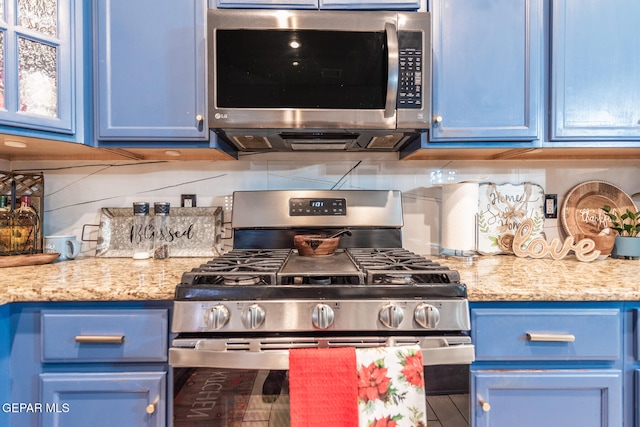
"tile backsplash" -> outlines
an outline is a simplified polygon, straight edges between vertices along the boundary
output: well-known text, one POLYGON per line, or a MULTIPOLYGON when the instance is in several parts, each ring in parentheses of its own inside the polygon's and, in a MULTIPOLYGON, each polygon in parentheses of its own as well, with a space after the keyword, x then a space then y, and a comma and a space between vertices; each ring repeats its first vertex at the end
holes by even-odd
MULTIPOLYGON (((617 185, 630 195, 640 191, 640 160, 479 161, 402 161, 381 156, 343 156, 323 161, 311 154, 294 156, 285 160, 271 160, 269 156, 250 156, 250 160, 230 161, 174 162, 152 161, 124 162, 61 161, 11 162, 11 170, 23 172, 45 172, 45 234, 72 234, 82 238, 84 224, 99 224, 101 207, 130 207, 134 201, 165 201, 180 207, 180 194, 197 194, 197 206, 222 206, 227 214, 225 221, 230 221, 233 192, 239 190, 293 189, 392 189, 402 191, 404 213, 403 244, 405 248, 423 254, 439 253, 441 206, 441 188, 437 183, 470 180, 499 183, 515 183, 530 182, 540 185, 546 193, 557 193, 559 208, 565 195, 573 186, 585 181, 602 180, 617 185)), ((564 238, 560 220, 546 219, 544 227, 548 239, 555 237, 564 238)), ((95 255, 95 242, 83 241, 83 255, 95 255)), ((85 239, 95 238, 95 227, 92 233, 85 232, 85 239)))

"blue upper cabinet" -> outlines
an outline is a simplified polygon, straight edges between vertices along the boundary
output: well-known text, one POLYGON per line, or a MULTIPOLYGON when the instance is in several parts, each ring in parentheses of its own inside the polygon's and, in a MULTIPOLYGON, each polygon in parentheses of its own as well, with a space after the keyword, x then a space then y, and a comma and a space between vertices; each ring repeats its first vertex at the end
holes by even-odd
POLYGON ((356 9, 373 10, 377 9, 394 10, 417 10, 420 6, 420 0, 319 0, 319 5, 320 9, 356 9))
POLYGON ((82 39, 81 29, 82 3, 71 0, 11 1, 0 2, 0 125, 67 134, 74 134, 76 130, 76 96, 83 96, 82 75, 75 75, 75 65, 82 62, 82 49, 76 50, 75 42, 82 39))
POLYGON ((539 138, 539 112, 541 93, 543 19, 542 0, 432 0, 430 4, 433 24, 433 123, 429 141, 531 141, 539 138))
POLYGON ((640 2, 636 0, 553 0, 551 18, 551 111, 550 140, 640 140, 640 2))
POLYGON ((95 25, 94 56, 96 96, 96 136, 98 140, 125 141, 153 141, 208 140, 209 134, 206 121, 206 0, 135 0, 94 0, 95 25))
POLYGON ((221 8, 267 8, 290 9, 333 9, 354 10, 358 9, 371 10, 418 10, 420 6, 420 0, 215 0, 216 7, 221 8))
POLYGON ((318 9, 318 0, 216 0, 215 5, 219 8, 259 8, 298 9, 318 9))

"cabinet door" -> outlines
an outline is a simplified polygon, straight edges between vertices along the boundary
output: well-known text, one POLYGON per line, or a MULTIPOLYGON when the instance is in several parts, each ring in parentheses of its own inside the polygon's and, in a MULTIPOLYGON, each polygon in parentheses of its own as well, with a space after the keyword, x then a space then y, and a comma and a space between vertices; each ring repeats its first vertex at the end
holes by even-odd
POLYGON ((640 74, 640 31, 638 25, 640 21, 640 3, 636 0, 554 0, 552 4, 551 55, 551 140, 578 139, 603 140, 610 139, 624 140, 631 139, 640 139, 640 86, 638 78, 640 74))
POLYGON ((134 2, 126 0, 95 0, 95 58, 97 94, 96 123, 98 140, 207 140, 206 109, 205 61, 206 55, 206 0, 138 0, 134 2))
MULTIPOLYGON (((0 9, 0 124, 12 126, 71 134, 75 132, 75 120, 72 119, 75 112, 75 81, 77 77, 73 75, 74 54, 71 43, 77 37, 81 37, 81 33, 74 37, 75 13, 81 14, 81 1, 76 10, 73 0, 46 0, 42 1, 8 1, 0 9)), ((80 60, 82 55, 78 53, 80 60)))
POLYGON ((420 6, 420 0, 319 0, 320 4, 320 9, 353 9, 376 10, 418 10, 420 6))
POLYGON ((130 426, 161 427, 166 425, 166 372, 130 372, 126 373, 84 373, 40 374, 41 385, 42 427, 55 426, 81 427, 90 425, 94 427, 109 426, 130 426))
POLYGON ((318 0, 216 0, 216 4, 218 8, 266 8, 289 9, 318 9, 318 0))
POLYGON ((431 141, 452 141, 457 140, 480 141, 530 141, 538 138, 538 111, 540 100, 542 1, 535 0, 433 0, 432 5, 433 37, 433 103, 434 121, 430 136, 431 141))
POLYGON ((475 427, 529 427, 552 426, 615 427, 622 425, 622 372, 615 370, 586 370, 568 371, 512 371, 490 372, 476 371, 472 372, 472 387, 475 427))

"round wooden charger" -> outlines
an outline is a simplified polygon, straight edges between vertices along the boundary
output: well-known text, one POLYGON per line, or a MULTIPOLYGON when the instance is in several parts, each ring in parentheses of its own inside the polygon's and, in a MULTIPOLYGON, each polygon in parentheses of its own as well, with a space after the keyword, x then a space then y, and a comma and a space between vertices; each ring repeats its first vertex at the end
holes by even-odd
POLYGON ((601 181, 589 181, 580 184, 571 189, 565 198, 561 210, 560 215, 563 228, 566 234, 573 237, 579 234, 598 234, 603 228, 610 226, 610 221, 601 208, 606 205, 610 206, 619 212, 624 212, 627 208, 636 213, 636 207, 629 195, 615 185, 601 181))

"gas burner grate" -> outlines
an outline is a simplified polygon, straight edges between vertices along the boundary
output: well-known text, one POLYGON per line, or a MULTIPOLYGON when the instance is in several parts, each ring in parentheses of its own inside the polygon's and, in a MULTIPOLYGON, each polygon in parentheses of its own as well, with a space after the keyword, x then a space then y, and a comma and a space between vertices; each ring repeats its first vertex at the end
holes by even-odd
POLYGON ((291 250, 285 249, 265 250, 261 249, 251 250, 239 250, 235 249, 183 274, 181 283, 191 285, 201 284, 208 285, 242 286, 253 285, 272 285, 277 283, 276 275, 289 255, 291 250))
POLYGON ((355 262, 365 273, 368 283, 395 285, 413 285, 437 283, 459 283, 460 279, 458 272, 402 248, 382 248, 364 249, 358 248, 348 250, 355 262))

